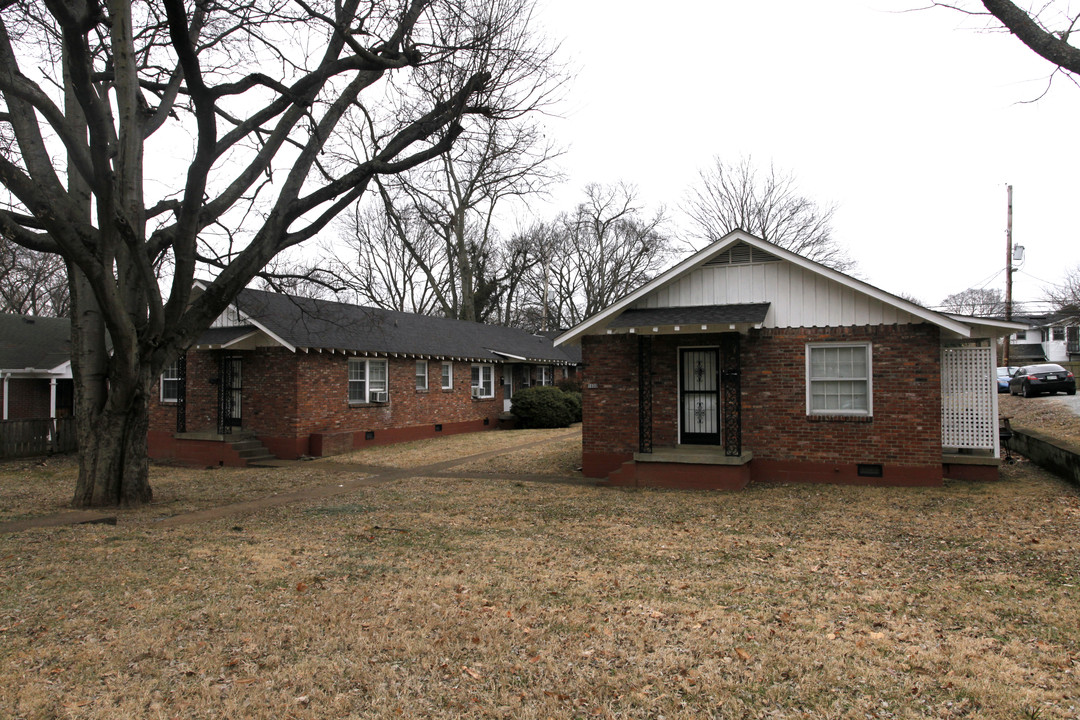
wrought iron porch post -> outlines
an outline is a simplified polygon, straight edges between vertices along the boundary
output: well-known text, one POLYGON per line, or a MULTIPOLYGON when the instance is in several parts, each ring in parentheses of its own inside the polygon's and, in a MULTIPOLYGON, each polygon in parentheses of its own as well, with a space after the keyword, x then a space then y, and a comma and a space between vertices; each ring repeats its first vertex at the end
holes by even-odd
POLYGON ((721 335, 720 352, 722 420, 722 437, 726 456, 737 457, 741 455, 741 378, 740 335, 736 333, 725 333, 721 335))
POLYGON ((652 399, 653 380, 652 375, 652 337, 639 336, 638 340, 639 418, 639 453, 653 453, 652 399))
POLYGON ((176 433, 182 433, 186 432, 186 353, 179 355, 177 362, 177 369, 178 373, 177 384, 176 425, 176 433))

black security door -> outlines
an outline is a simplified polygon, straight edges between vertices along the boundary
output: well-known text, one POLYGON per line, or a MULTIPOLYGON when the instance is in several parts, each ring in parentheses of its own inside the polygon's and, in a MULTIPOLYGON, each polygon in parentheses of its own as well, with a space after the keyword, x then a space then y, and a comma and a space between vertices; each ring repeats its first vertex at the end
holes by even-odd
POLYGON ((240 356, 225 356, 221 358, 221 368, 219 391, 219 434, 230 434, 233 427, 241 427, 242 409, 241 403, 242 391, 242 365, 240 356))
POLYGON ((720 444, 719 399, 719 354, 716 348, 680 349, 680 388, 681 444, 720 444))

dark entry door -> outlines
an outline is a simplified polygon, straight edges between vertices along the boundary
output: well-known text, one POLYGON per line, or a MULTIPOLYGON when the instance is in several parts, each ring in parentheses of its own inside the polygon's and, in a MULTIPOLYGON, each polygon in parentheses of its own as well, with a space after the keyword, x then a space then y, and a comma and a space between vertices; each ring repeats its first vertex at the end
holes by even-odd
POLYGON ((680 388, 681 444, 720 444, 719 399, 719 354, 716 348, 680 349, 680 388))
POLYGON ((240 356, 223 356, 221 363, 221 381, 219 397, 219 431, 224 434, 229 433, 233 427, 241 427, 242 413, 242 364, 240 356))

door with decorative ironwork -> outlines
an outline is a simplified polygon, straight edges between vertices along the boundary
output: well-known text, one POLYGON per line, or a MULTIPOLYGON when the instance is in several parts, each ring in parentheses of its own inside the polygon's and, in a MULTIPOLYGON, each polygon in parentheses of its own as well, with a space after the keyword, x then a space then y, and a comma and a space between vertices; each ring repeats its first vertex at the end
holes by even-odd
POLYGON ((680 412, 681 422, 680 443, 685 444, 720 444, 719 389, 719 353, 717 348, 680 349, 680 412))
POLYGON ((221 372, 219 390, 219 434, 230 434, 233 427, 242 427, 242 364, 241 357, 225 355, 221 359, 221 372))

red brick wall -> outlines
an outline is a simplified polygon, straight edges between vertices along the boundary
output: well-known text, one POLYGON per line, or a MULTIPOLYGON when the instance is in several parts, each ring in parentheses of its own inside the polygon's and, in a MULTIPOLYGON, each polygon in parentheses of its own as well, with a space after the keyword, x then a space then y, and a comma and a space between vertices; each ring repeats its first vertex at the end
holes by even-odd
MULTIPOLYGON (((9 397, 7 398, 8 408, 8 419, 27 419, 50 418, 50 383, 49 379, 27 378, 10 378, 8 382, 9 397)), ((0 380, 0 402, 3 402, 3 384, 0 380)))
POLYGON ((764 330, 743 339, 743 444, 754 452, 754 459, 827 463, 868 463, 901 466, 941 465, 940 340, 938 327, 924 324, 820 329, 786 329, 764 330), (806 416, 806 347, 807 342, 872 342, 873 417, 866 418, 806 416))
MULTIPOLYGON (((940 392, 940 341, 938 329, 929 325, 759 330, 741 338, 743 447, 753 453, 753 464, 763 470, 775 469, 794 479, 793 468, 813 466, 814 480, 831 472, 848 478, 859 463, 918 469, 917 479, 941 467, 940 392), (873 418, 816 417, 806 415, 806 346, 807 342, 872 342, 873 418)), ((638 337, 625 335, 584 337, 583 465, 587 476, 604 476, 632 457, 638 446, 638 337)), ((677 368, 679 347, 718 345, 718 335, 653 336, 653 446, 674 446, 677 442, 677 368)))
MULTIPOLYGON (((497 426, 497 418, 503 407, 500 365, 494 365, 494 399, 471 399, 471 362, 454 362, 453 391, 441 389, 441 361, 429 360, 429 390, 421 391, 415 389, 415 359, 388 358, 389 396, 388 404, 354 405, 348 404, 348 357, 337 353, 293 353, 283 348, 262 348, 236 353, 242 357, 242 430, 255 433, 273 453, 285 458, 311 452, 309 438, 312 433, 354 432, 354 448, 363 445, 366 431, 424 427, 434 432, 434 424, 446 424, 446 430, 468 423, 476 429, 497 426)), ((217 387, 208 381, 218 376, 218 353, 194 350, 187 355, 187 431, 217 432, 217 387)), ((151 429, 157 431, 155 443, 164 442, 163 433, 175 432, 175 404, 155 402, 152 407, 151 429)))

